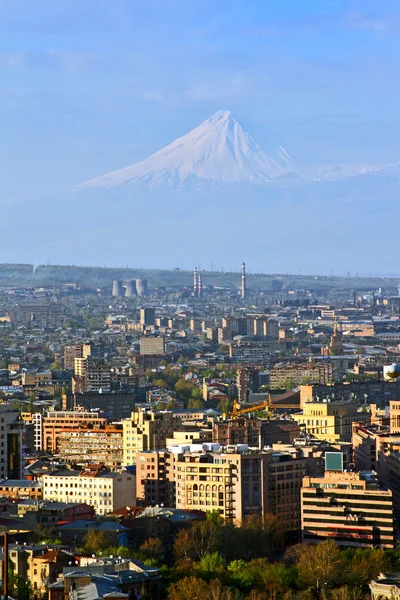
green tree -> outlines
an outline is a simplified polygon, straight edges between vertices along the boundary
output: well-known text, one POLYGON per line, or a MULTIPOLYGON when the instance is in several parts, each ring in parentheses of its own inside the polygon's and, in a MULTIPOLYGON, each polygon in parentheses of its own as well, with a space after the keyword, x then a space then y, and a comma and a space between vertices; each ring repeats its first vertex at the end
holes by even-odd
POLYGON ((293 382, 290 378, 286 378, 284 382, 284 389, 287 391, 291 391, 293 388, 294 387, 293 382))
POLYGON ((220 529, 212 522, 206 520, 196 522, 190 527, 182 529, 176 537, 173 550, 175 558, 179 562, 187 560, 192 561, 199 561, 207 555, 217 551, 220 538, 220 529))
POLYGON ((140 555, 143 561, 154 560, 159 565, 162 561, 164 552, 164 548, 161 540, 155 537, 151 537, 146 540, 140 547, 140 555))
POLYGON ((201 409, 205 408, 206 404, 204 400, 201 397, 197 398, 193 398, 193 397, 189 399, 188 404, 188 408, 193 409, 201 409))
POLYGON ((296 565, 298 570, 299 578, 300 583, 307 587, 317 587, 322 584, 329 588, 335 586, 340 583, 343 577, 343 562, 339 548, 334 541, 328 540, 315 545, 303 545, 296 565))
POLYGON ((221 555, 217 552, 210 554, 206 554, 201 560, 199 564, 200 570, 206 572, 215 573, 219 571, 223 571, 225 567, 225 562, 221 555))
POLYGON ((91 554, 96 554, 101 551, 106 547, 111 546, 111 542, 110 535, 106 532, 101 530, 97 530, 91 527, 87 532, 84 537, 84 543, 83 548, 84 552, 91 554))
POLYGON ((210 583, 206 583, 204 580, 194 577, 186 577, 171 585, 168 592, 168 600, 239 600, 239 595, 237 590, 225 586, 217 579, 213 579, 210 583))

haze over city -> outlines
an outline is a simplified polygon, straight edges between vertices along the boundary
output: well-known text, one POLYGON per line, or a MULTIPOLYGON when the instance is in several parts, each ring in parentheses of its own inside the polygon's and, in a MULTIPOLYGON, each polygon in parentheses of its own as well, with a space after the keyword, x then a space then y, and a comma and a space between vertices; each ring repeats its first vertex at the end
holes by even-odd
POLYGON ((400 600, 400 270, 397 250, 400 218, 400 3, 395 0, 0 0, 0 600, 400 600))
POLYGON ((5 262, 34 262, 120 265, 133 262, 126 255, 137 255, 145 242, 150 212, 153 242, 140 262, 149 267, 190 267, 200 261, 229 269, 244 258, 258 270, 336 273, 397 274, 397 262, 387 257, 387 242, 396 234, 398 163, 400 153, 397 91, 399 49, 397 41, 400 8, 394 0, 383 3, 372 1, 272 2, 235 0, 116 2, 16 1, 0 3, 0 108, 2 116, 0 207, 13 207, 15 218, 5 233, 5 262), (157 181, 158 191, 133 188, 134 178, 128 188, 81 196, 86 182, 140 162, 213 117, 228 112, 241 129, 211 132, 209 146, 183 147, 173 166, 158 159, 145 183, 157 181), (104 227, 111 209, 127 214, 117 237, 104 227), (88 240, 85 254, 79 241, 71 248, 62 232, 71 224, 88 240), (215 228, 223 220, 226 234, 237 240, 231 261, 215 228), (214 189, 228 183, 248 181, 249 186, 221 194, 214 189), (208 219, 208 236, 192 228, 193 222, 203 222, 208 219), (207 166, 191 173, 186 165, 200 162, 208 155, 207 166), (239 216, 245 207, 256 219, 247 218, 247 232, 239 216), (160 237, 169 230, 168 253, 163 252, 160 237), (358 254, 348 257, 347 242, 350 236, 358 254), (282 249, 279 234, 284 228, 288 241, 282 249), (191 245, 204 242, 200 258, 191 245), (213 188, 204 199, 204 188, 212 178, 213 188), (323 239, 325 256, 314 252, 323 239), (263 191, 256 185, 268 181, 274 182, 263 191), (240 152, 230 156, 232 140, 240 152), (26 240, 35 232, 34 249, 26 240), (264 228, 268 230, 268 240, 261 240, 264 228), (244 139, 251 138, 252 155, 244 139), (190 178, 191 189, 184 191, 190 178), (192 229, 193 240, 186 234, 192 229))

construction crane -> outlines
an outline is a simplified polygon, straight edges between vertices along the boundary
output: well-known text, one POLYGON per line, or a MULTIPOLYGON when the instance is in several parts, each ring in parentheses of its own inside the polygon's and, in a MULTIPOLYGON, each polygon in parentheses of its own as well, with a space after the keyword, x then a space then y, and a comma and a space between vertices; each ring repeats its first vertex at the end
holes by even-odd
POLYGON ((266 410, 269 406, 269 395, 262 403, 260 403, 242 408, 240 408, 240 405, 235 398, 233 405, 233 411, 223 414, 224 418, 227 417, 236 418, 242 415, 261 410, 266 410))

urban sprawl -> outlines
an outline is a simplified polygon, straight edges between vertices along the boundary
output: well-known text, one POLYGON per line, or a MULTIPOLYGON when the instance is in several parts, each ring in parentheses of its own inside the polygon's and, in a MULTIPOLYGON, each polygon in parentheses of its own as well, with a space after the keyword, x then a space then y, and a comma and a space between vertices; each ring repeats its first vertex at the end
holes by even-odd
POLYGON ((304 290, 277 284, 266 290, 249 287, 243 262, 239 287, 209 285, 204 271, 195 268, 189 285, 160 286, 144 279, 116 280, 96 289, 72 282, 30 288, 0 282, 0 527, 0 574, 5 598, 60 600, 197 600, 396 599, 400 598, 400 373, 400 290, 393 279, 385 287, 356 289, 330 284, 304 290))

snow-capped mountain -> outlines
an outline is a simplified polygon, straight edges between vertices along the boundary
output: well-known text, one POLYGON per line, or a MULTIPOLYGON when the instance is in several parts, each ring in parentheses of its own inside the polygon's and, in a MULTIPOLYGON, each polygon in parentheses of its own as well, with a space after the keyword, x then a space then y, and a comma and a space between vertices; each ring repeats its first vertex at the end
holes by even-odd
POLYGON ((101 188, 105 189, 117 186, 134 186, 143 185, 149 187, 178 186, 190 183, 200 185, 205 183, 218 184, 249 183, 264 184, 293 170, 291 156, 279 145, 271 155, 266 154, 233 117, 230 112, 220 110, 196 128, 144 160, 133 165, 86 182, 78 186, 78 190, 101 188))
POLYGON ((230 265, 242 263, 242 259, 279 273, 294 268, 326 272, 326 268, 346 270, 361 259, 372 272, 380 272, 384 263, 386 272, 397 269, 397 259, 391 244, 398 238, 400 165, 378 166, 350 164, 299 165, 279 144, 262 150, 228 111, 219 111, 193 130, 139 163, 86 182, 62 194, 13 207, 13 217, 2 232, 3 260, 32 262, 31 240, 34 240, 35 261, 44 262, 49 256, 53 262, 84 264, 124 264, 136 261, 155 266, 188 266, 200 260, 230 265))

